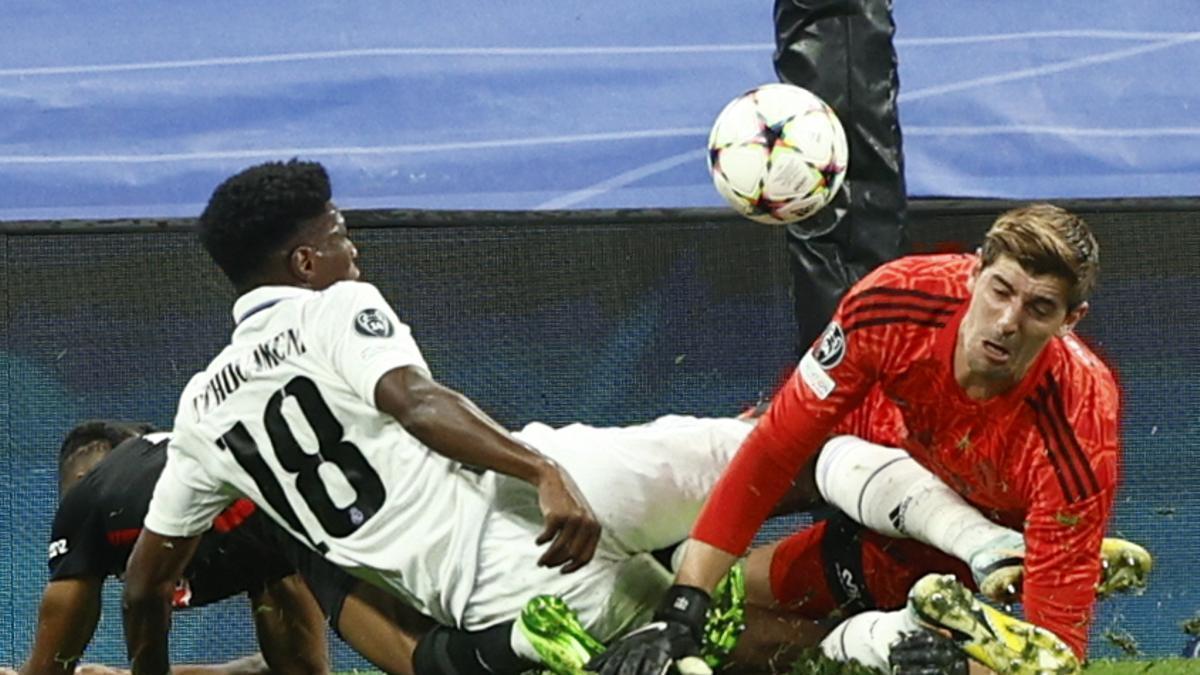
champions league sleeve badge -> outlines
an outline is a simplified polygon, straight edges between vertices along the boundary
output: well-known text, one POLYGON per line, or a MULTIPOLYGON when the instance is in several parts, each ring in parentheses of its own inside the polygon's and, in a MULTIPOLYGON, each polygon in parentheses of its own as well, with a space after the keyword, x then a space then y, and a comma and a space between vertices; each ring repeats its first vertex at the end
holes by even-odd
POLYGON ((837 322, 831 322, 818 341, 814 357, 817 363, 825 370, 830 370, 840 364, 846 353, 846 338, 843 330, 837 322))
POLYGON ((354 329, 360 334, 367 337, 389 338, 395 333, 391 322, 385 313, 375 308, 361 310, 354 319, 354 329))

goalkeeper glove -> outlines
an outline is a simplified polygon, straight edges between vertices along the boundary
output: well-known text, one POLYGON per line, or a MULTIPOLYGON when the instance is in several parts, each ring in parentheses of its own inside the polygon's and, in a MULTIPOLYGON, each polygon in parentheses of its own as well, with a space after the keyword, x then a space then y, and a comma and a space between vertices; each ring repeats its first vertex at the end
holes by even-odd
POLYGON ((600 675, 662 675, 672 668, 683 675, 707 675, 712 672, 700 657, 700 647, 710 599, 707 593, 695 587, 674 585, 669 589, 652 622, 624 636, 612 644, 606 651, 589 662, 587 669, 600 675))
POLYGON ((968 671, 967 657, 953 641, 939 634, 927 630, 903 634, 902 638, 891 646, 889 654, 889 663, 891 675, 967 675, 968 671))

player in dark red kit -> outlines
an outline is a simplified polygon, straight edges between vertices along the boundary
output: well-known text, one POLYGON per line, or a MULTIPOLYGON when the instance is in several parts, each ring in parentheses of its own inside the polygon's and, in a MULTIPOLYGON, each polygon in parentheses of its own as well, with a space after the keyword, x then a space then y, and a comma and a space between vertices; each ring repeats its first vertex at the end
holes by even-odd
MULTIPOLYGON (((61 501, 55 516, 49 548, 50 580, 42 596, 34 648, 21 673, 71 673, 93 634, 100 615, 102 585, 108 576, 120 576, 140 530, 157 478, 164 465, 167 434, 154 433, 148 425, 95 421, 78 425, 64 441, 59 459, 61 501)), ((222 513, 201 545, 201 550, 177 585, 173 603, 176 609, 201 606, 243 593, 249 596, 260 643, 270 663, 289 672, 325 672, 329 666, 324 637, 324 617, 292 566, 262 530, 271 526, 247 500, 238 500, 222 513)), ((243 673, 267 670, 262 658, 255 657, 219 666, 182 666, 177 673, 243 673)))
MULTIPOLYGON (((843 299, 831 325, 803 359, 712 492, 694 528, 674 586, 659 610, 659 622, 623 638, 591 665, 602 673, 653 673, 696 653, 696 632, 714 585, 746 548, 771 509, 832 435, 859 436, 826 445, 815 473, 823 495, 856 520, 893 537, 910 536, 925 544, 866 534, 855 539, 861 547, 859 600, 883 609, 900 607, 908 591, 908 608, 852 617, 837 627, 824 644, 827 655, 861 657, 846 645, 865 644, 884 657, 894 640, 924 624, 950 629, 964 650, 990 668, 1072 669, 1085 656, 1087 633, 1101 570, 1101 545, 1117 483, 1119 396, 1111 372, 1071 332, 1086 313, 1098 270, 1098 244, 1081 218, 1044 203, 1002 213, 989 231, 979 255, 912 256, 884 265, 860 281, 843 299), (1023 604, 1032 627, 980 604, 952 578, 924 574, 953 571, 968 582, 977 557, 995 554, 1000 524, 1024 530, 1015 555, 1024 555, 1023 604), (995 520, 961 521, 955 515, 959 506, 973 506, 995 520), (950 486, 949 497, 930 498, 921 486, 932 480, 950 486), (895 594, 895 578, 916 584, 895 594), (954 559, 924 544, 956 553, 954 559)), ((750 599, 823 612, 835 608, 840 594, 822 575, 819 560, 839 527, 825 522, 750 557, 747 584, 767 576, 773 598, 750 599)), ((852 581, 856 571, 849 565, 836 575, 852 581)))

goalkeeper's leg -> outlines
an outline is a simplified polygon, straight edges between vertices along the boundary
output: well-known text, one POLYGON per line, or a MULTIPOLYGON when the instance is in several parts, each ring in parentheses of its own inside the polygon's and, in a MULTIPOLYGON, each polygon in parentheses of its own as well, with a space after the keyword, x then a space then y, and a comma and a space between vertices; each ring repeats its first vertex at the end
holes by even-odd
POLYGON ((951 571, 966 583, 972 578, 965 564, 929 546, 913 540, 892 538, 864 528, 840 512, 771 545, 753 550, 747 561, 748 601, 751 605, 766 607, 776 606, 798 615, 817 620, 839 615, 844 616, 870 609, 896 609, 905 606, 909 589, 921 576, 936 571, 951 571))
MULTIPOLYGON (((1023 534, 993 522, 951 488, 914 460, 903 450, 874 444, 852 436, 841 436, 830 440, 821 451, 816 467, 816 482, 822 496, 858 522, 873 530, 897 538, 911 538, 930 545, 967 563, 981 594, 995 601, 1010 602, 1019 597, 1025 548, 1023 534)), ((1106 539, 1101 551, 1104 571, 1096 592, 1102 598, 1117 592, 1137 592, 1145 588, 1153 559, 1143 547, 1120 539, 1106 539)))
MULTIPOLYGON (((1066 675, 1078 672, 1080 666, 1077 658, 1068 645, 1049 631, 1018 619, 977 601, 974 595, 951 575, 930 574, 919 580, 910 591, 908 606, 899 610, 862 612, 841 622, 820 645, 825 656, 843 662, 853 660, 870 667, 890 672, 931 672, 922 669, 922 664, 946 660, 946 649, 937 639, 905 646, 905 640, 931 630, 949 638, 960 651, 995 672, 1023 675, 1057 674, 1066 675), (904 659, 893 653, 897 648, 908 649, 904 659)), ((951 659, 947 664, 962 672, 963 664, 951 659)))
POLYGON ((877 629, 911 630, 916 625, 899 614, 888 618, 881 611, 842 627, 840 634, 826 638, 830 629, 840 618, 878 608, 900 609, 905 607, 908 590, 917 579, 932 570, 955 569, 969 580, 966 565, 917 541, 894 539, 865 529, 840 513, 778 542, 753 550, 746 561, 748 626, 731 661, 768 666, 774 656, 776 665, 789 662, 802 654, 807 646, 840 644, 843 636, 850 651, 825 653, 841 660, 854 659, 886 667, 887 643, 875 644, 862 640, 879 618, 877 629))

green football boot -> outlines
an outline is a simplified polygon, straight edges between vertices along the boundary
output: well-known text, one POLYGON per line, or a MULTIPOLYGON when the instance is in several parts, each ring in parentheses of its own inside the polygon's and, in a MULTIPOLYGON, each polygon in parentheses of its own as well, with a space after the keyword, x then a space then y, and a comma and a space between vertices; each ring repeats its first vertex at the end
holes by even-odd
POLYGON ((923 623, 946 632, 967 655, 1002 675, 1073 675, 1080 672, 1079 660, 1067 644, 1048 630, 1020 620, 979 602, 972 593, 951 575, 930 574, 919 580, 909 592, 909 608, 923 623))
POLYGON ((744 571, 740 562, 735 564, 714 590, 704 629, 704 638, 701 650, 702 657, 708 666, 715 669, 725 662, 732 653, 742 632, 745 628, 745 600, 746 596, 744 571))
POLYGON ((574 611, 559 597, 540 594, 527 603, 517 620, 517 627, 538 654, 545 670, 556 675, 579 675, 585 672, 584 667, 595 656, 604 651, 604 646, 583 627, 574 611))

